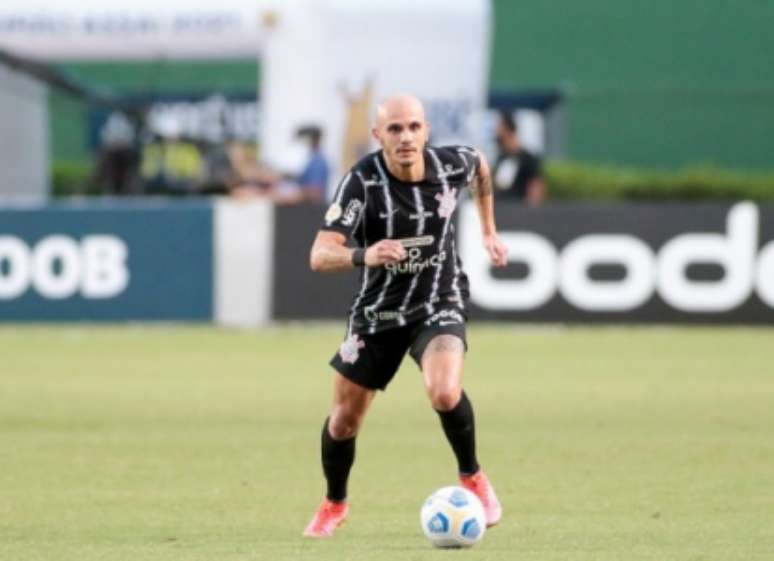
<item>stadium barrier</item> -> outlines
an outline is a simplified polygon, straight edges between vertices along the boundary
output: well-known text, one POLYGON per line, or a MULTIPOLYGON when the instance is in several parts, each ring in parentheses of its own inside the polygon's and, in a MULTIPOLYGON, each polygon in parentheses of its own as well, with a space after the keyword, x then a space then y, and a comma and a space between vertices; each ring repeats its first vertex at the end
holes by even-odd
POLYGON ((226 325, 254 325, 268 321, 271 276, 272 226, 273 207, 265 202, 239 203, 225 200, 214 202, 185 202, 125 201, 57 205, 41 208, 0 209, 0 321, 214 321, 226 325))
MULTIPOLYGON (((717 323, 774 324, 774 208, 745 202, 734 204, 557 204, 534 209, 504 202, 497 205, 498 230, 509 249, 509 267, 492 270, 481 245, 478 220, 473 205, 465 202, 459 211, 458 246, 471 286, 470 319, 522 321, 656 323, 717 323)), ((276 220, 274 319, 343 319, 358 284, 355 274, 318 275, 310 272, 306 263, 308 247, 320 222, 321 211, 301 207, 277 209, 276 220)))
MULTIPOLYGON (((316 274, 309 270, 307 255, 325 209, 314 205, 276 208, 264 201, 245 202, 222 200, 213 202, 127 202, 56 205, 42 209, 0 209, 0 321, 198 321, 237 326, 258 326, 271 320, 344 319, 359 279, 354 273, 316 274)), ((498 228, 509 249, 509 267, 492 270, 481 247, 478 221, 471 203, 460 205, 457 244, 471 283, 470 319, 567 322, 686 323, 774 324, 774 207, 743 202, 734 204, 562 204, 533 209, 505 203, 497 204, 498 228)))

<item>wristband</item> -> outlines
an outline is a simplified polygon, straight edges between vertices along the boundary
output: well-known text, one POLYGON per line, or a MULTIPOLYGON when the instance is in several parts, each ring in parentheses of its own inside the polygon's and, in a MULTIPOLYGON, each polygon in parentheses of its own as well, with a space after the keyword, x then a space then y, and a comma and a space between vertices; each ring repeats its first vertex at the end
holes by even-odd
POLYGON ((362 248, 357 248, 352 252, 351 260, 352 264, 356 267, 360 267, 365 266, 365 257, 366 249, 362 248))

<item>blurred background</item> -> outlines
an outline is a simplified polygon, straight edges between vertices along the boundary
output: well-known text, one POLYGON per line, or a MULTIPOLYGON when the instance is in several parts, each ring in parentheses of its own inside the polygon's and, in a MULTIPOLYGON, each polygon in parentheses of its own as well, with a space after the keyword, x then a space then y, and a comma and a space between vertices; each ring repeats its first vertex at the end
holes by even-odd
MULTIPOLYGON (((220 2, 113 2, 109 8, 94 0, 33 3, 8 0, 0 8, 0 205, 45 213, 47 224, 65 221, 48 232, 30 227, 32 216, 5 209, 1 215, 7 249, 0 259, 0 317, 26 318, 40 313, 69 318, 123 318, 122 312, 108 311, 112 297, 94 301, 69 277, 55 245, 50 261, 35 267, 36 244, 48 235, 69 235, 79 253, 85 235, 116 234, 114 260, 127 264, 125 292, 168 275, 172 257, 189 248, 209 248, 186 265, 175 293, 208 294, 209 309, 173 318, 211 317, 227 282, 218 247, 234 248, 253 238, 263 241, 241 251, 269 261, 273 275, 255 302, 265 302, 248 323, 291 317, 339 317, 333 308, 283 311, 283 276, 306 279, 303 256, 323 208, 343 171, 376 146, 369 133, 371 111, 380 98, 398 91, 416 92, 426 104, 435 142, 479 145, 493 163, 500 224, 507 231, 530 232, 550 241, 551 250, 523 256, 524 240, 514 238, 513 264, 506 273, 481 272, 491 285, 526 297, 527 304, 502 304, 474 296, 483 318, 516 311, 518 319, 771 321, 767 204, 774 196, 774 77, 770 58, 773 5, 765 0, 746 2, 742 8, 725 1, 627 2, 596 0, 582 3, 492 0, 394 2, 231 0, 220 2), (642 263, 626 262, 609 245, 574 275, 602 295, 633 291, 629 307, 576 305, 561 284, 562 249, 577 237, 596 233, 627 234, 644 254, 642 263), (728 235, 721 243, 678 265, 682 272, 658 274, 661 251, 668 240, 693 230, 728 235), (225 218, 204 218, 170 232, 165 218, 153 243, 136 242, 108 230, 124 227, 142 239, 151 229, 143 214, 148 205, 171 216, 238 215, 249 230, 225 218), (705 288, 709 305, 672 304, 667 285, 682 274, 683 289, 705 288), (74 289, 53 301, 35 289, 34 271, 74 289), (765 205, 741 208, 739 222, 747 237, 735 243, 731 211, 740 200, 765 205), (170 236, 196 240, 162 255, 162 241, 170 236), (713 288, 735 290, 732 305, 720 306, 713 288), (556 287, 538 298, 528 292, 537 284, 556 287), (195 288, 190 282, 210 266, 212 273, 195 288), (73 203, 90 218, 73 218, 73 203), (602 208, 626 202, 626 210, 602 208), (13 230, 14 220, 30 230, 13 230)), ((251 277, 238 267, 236 273, 250 282, 227 290, 237 302, 265 276, 257 266, 251 277)))

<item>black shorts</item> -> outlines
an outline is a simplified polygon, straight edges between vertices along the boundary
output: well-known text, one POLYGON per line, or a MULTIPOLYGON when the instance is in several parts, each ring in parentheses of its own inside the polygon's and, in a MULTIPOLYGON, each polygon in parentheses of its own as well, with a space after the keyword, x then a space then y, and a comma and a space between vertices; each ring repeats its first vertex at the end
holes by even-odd
POLYGON ((421 369, 421 359, 426 347, 435 336, 442 334, 450 334, 459 337, 467 348, 465 324, 465 317, 458 309, 442 310, 428 318, 399 327, 374 334, 352 334, 341 345, 338 351, 330 361, 330 365, 343 376, 359 385, 369 389, 385 389, 399 368, 407 351, 421 369))

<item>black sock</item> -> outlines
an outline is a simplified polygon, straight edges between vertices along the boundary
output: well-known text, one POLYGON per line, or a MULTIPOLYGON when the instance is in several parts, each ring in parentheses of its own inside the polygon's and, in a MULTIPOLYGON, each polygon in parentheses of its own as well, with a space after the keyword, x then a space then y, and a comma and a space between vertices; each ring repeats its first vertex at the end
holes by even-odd
POLYGON ((341 502, 347 498, 347 483, 350 470, 354 462, 355 452, 355 437, 344 440, 336 440, 331 437, 328 428, 329 420, 327 417, 323 426, 321 451, 323 471, 327 482, 327 498, 332 501, 341 502))
POLYGON ((437 411, 444 431, 458 462, 459 472, 463 474, 472 474, 478 471, 479 465, 476 458, 475 445, 475 429, 473 408, 464 391, 459 402, 454 408, 448 411, 437 411))

